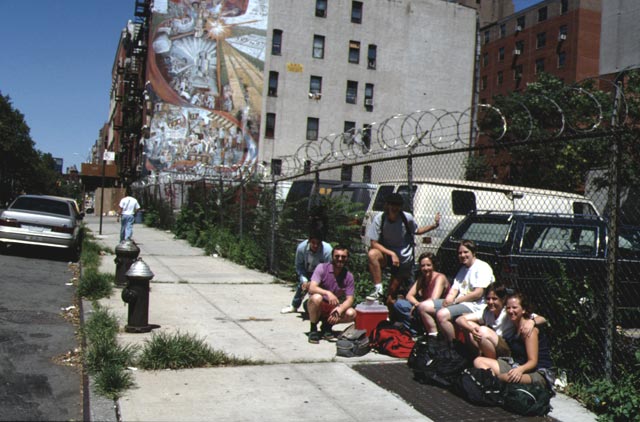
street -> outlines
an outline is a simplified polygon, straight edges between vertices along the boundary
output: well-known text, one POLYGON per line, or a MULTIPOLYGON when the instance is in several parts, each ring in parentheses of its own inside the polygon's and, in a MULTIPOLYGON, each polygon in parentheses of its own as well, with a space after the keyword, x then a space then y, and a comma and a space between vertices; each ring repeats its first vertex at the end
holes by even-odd
POLYGON ((63 309, 73 305, 74 285, 68 285, 73 275, 62 255, 43 250, 35 253, 13 249, 3 251, 0 260, 2 275, 0 279, 0 361, 0 420, 82 420, 82 382, 80 366, 76 364, 77 356, 74 350, 80 346, 74 334, 75 326, 63 317, 63 309))

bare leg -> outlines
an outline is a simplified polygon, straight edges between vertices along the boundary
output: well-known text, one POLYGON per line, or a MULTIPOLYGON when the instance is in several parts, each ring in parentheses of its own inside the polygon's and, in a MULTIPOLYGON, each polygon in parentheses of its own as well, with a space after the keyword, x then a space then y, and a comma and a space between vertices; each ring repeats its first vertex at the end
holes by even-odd
POLYGON ((308 307, 309 319, 311 323, 318 323, 321 315, 321 304, 323 299, 320 294, 313 294, 308 301, 308 307))
POLYGON ((455 338, 455 329, 453 324, 451 320, 451 314, 447 308, 441 308, 436 314, 436 318, 439 326, 441 330, 444 334, 446 339, 450 342, 455 338))
POLYGON ((433 300, 429 299, 428 300, 421 302, 418 307, 418 311, 424 326, 428 334, 431 333, 437 333, 438 331, 436 323, 432 315, 436 315, 435 306, 433 300))
POLYGON ((386 259, 384 255, 377 249, 370 249, 368 252, 368 264, 372 279, 374 285, 378 285, 382 283, 382 270, 386 265, 386 259))

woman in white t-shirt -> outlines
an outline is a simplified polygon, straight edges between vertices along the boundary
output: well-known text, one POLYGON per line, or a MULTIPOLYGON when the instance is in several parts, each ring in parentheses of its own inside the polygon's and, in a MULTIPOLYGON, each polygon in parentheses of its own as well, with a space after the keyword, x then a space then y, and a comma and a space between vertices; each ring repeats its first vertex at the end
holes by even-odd
POLYGON ((435 301, 437 323, 445 338, 452 342, 455 337, 455 328, 453 324, 458 317, 466 313, 474 312, 483 309, 485 304, 484 295, 484 289, 496 280, 490 265, 476 257, 476 244, 470 240, 462 240, 458 248, 458 258, 462 266, 456 275, 452 286, 445 298, 435 301))

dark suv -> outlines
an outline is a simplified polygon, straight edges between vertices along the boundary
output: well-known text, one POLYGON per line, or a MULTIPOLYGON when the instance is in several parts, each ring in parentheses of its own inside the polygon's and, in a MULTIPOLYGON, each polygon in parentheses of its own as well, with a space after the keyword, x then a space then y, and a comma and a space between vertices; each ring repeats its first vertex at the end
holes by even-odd
MULTIPOLYGON (((460 266, 457 256, 457 248, 462 239, 473 240, 477 245, 477 257, 491 264, 497 278, 525 292, 539 305, 554 299, 554 292, 547 289, 549 277, 560 278, 570 284, 570 288, 578 290, 584 288, 598 302, 594 308, 604 313, 607 287, 607 246, 608 238, 606 221, 596 216, 556 215, 546 214, 485 212, 470 214, 453 229, 439 248, 438 256, 440 260, 442 272, 451 277, 455 275, 460 266)), ((626 328, 640 327, 640 281, 638 277, 640 270, 640 228, 627 226, 619 228, 618 259, 616 289, 616 303, 618 311, 618 324, 626 328)))

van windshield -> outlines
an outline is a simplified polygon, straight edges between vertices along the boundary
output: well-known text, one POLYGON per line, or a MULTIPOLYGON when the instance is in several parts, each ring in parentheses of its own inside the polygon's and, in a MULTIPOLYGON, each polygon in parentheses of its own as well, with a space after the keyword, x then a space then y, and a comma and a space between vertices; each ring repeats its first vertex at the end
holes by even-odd
POLYGON ((393 193, 394 186, 380 186, 378 190, 372 207, 373 211, 383 211, 384 200, 388 194, 393 193))

